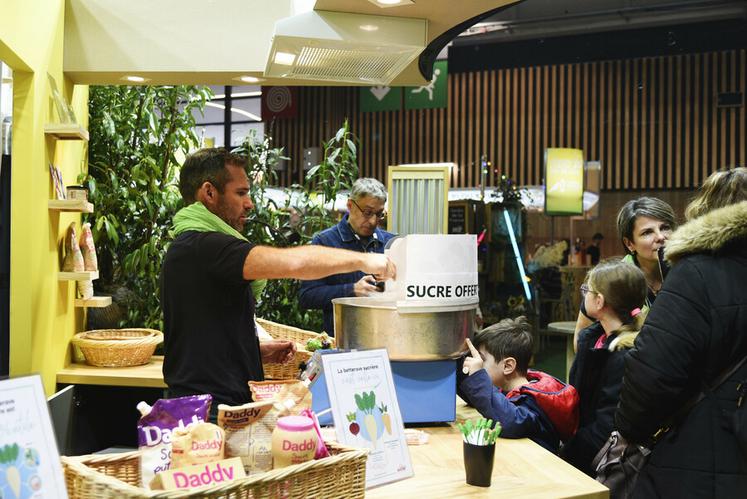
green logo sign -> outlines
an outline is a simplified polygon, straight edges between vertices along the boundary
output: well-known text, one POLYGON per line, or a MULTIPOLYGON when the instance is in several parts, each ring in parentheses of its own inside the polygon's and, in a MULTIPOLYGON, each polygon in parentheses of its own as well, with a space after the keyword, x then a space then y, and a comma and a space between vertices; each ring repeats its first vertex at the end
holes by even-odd
POLYGON ((431 80, 427 85, 416 87, 405 87, 405 109, 409 110, 418 109, 422 109, 443 108, 447 106, 448 89, 447 80, 448 73, 447 72, 448 65, 447 61, 439 61, 434 64, 433 76, 431 80))
POLYGON ((360 89, 360 110, 364 112, 389 111, 397 111, 401 109, 402 101, 402 87, 395 87, 377 86, 375 87, 364 87, 360 89))

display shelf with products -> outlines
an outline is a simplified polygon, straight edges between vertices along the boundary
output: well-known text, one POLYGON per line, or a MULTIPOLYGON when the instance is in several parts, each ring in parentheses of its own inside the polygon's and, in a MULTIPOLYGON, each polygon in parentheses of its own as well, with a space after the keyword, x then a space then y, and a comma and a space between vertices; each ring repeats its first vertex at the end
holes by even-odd
POLYGON ((94 280, 99 278, 99 272, 97 271, 64 272, 58 272, 58 281, 85 281, 94 280))
POLYGON ((94 296, 87 299, 79 298, 75 299, 75 306, 78 307, 97 308, 101 308, 106 307, 112 304, 112 296, 94 296))
POLYGON ((93 213, 94 209, 94 205, 86 200, 80 199, 56 199, 54 200, 48 200, 48 206, 49 210, 66 212, 70 212, 93 213))
POLYGON ((80 140, 89 141, 89 134, 87 130, 80 125, 75 123, 65 124, 56 123, 54 124, 46 124, 44 127, 44 134, 52 136, 59 140, 80 140))

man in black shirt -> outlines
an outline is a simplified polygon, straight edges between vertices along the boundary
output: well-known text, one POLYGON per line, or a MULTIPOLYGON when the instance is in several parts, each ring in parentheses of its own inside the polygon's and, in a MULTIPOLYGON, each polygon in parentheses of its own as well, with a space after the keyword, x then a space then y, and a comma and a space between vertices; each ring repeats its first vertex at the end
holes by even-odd
POLYGON ((277 248, 253 245, 241 235, 247 213, 252 207, 244 159, 221 148, 201 149, 188 157, 181 171, 180 190, 186 206, 174 216, 175 239, 170 246, 164 259, 161 275, 161 301, 164 315, 165 353, 163 372, 170 396, 210 393, 213 397, 213 409, 220 403, 238 405, 251 401, 247 381, 263 379, 262 361, 271 362, 289 361, 295 353, 294 343, 287 341, 258 342, 254 324, 254 302, 250 284, 251 280, 277 278, 318 279, 328 275, 359 270, 383 280, 395 276, 395 267, 386 256, 374 253, 362 253, 313 245, 288 248, 277 248))

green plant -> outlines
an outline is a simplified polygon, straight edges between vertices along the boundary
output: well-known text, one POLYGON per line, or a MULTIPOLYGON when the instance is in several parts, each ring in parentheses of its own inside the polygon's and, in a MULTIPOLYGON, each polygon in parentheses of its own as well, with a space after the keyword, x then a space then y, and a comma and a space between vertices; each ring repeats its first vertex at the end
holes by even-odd
MULTIPOLYGON (((283 190, 283 202, 278 203, 267 195, 267 189, 277 182, 275 167, 284 158, 283 149, 274 147, 269 136, 260 141, 253 132, 249 134, 242 145, 234 151, 248 158, 248 176, 252 179, 251 194, 256 207, 249 217, 246 229, 247 238, 255 244, 266 244, 279 247, 308 244, 315 233, 337 223, 337 216, 331 207, 339 192, 350 188, 358 175, 356 140, 346 120, 330 141, 324 142, 324 158, 322 162, 308 171, 303 185, 294 185, 283 190)), ((301 310, 298 305, 299 281, 287 279, 269 281, 260 296, 257 305, 257 315, 270 320, 320 332, 322 325, 322 315, 320 310, 301 310)))
POLYGON ((168 245, 168 234, 174 214, 180 206, 181 198, 178 191, 179 158, 200 143, 194 129, 193 112, 202 110, 211 95, 209 87, 185 86, 163 87, 141 86, 106 86, 91 88, 89 100, 90 134, 88 171, 78 179, 89 188, 90 200, 95 204, 96 212, 86 218, 92 225, 98 256, 100 277, 95 286, 104 291, 126 290, 119 295, 126 297, 126 316, 121 318, 119 326, 162 328, 162 316, 159 303, 159 277, 162 260, 168 245))

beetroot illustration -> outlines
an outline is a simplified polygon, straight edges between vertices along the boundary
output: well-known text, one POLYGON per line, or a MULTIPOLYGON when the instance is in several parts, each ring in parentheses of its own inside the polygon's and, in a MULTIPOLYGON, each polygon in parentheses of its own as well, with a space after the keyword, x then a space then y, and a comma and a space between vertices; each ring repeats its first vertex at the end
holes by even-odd
POLYGON ((353 412, 346 415, 347 420, 350 422, 349 429, 349 430, 353 435, 357 436, 360 431, 360 427, 358 423, 356 421, 356 416, 355 412, 353 412))

